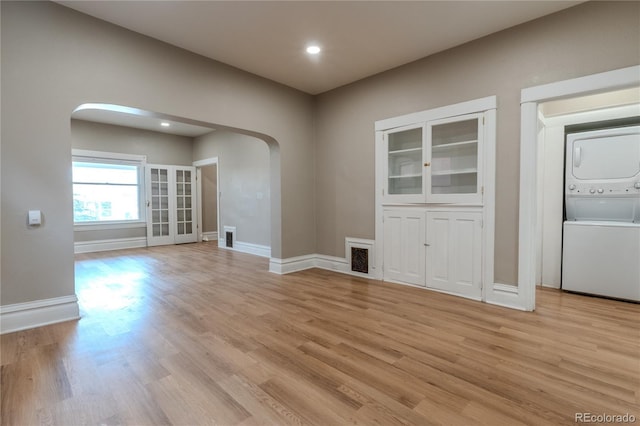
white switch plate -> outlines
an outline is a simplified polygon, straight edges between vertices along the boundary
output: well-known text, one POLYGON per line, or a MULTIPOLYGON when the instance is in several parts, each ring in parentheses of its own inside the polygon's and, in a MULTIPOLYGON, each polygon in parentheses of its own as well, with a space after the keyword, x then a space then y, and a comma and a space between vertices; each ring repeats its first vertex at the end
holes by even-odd
POLYGON ((42 219, 41 211, 39 210, 29 210, 28 215, 28 222, 30 226, 39 225, 41 225, 42 219))

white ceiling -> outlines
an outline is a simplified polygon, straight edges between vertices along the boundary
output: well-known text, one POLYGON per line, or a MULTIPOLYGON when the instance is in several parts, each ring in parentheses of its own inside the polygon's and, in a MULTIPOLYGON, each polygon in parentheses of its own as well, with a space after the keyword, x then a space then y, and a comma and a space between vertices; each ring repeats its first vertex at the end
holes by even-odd
POLYGON ((318 94, 507 28, 576 5, 582 1, 297 1, 57 1, 63 5, 81 12, 275 81, 311 94, 318 94), (309 43, 317 43, 324 49, 317 57, 311 57, 303 51, 309 43))

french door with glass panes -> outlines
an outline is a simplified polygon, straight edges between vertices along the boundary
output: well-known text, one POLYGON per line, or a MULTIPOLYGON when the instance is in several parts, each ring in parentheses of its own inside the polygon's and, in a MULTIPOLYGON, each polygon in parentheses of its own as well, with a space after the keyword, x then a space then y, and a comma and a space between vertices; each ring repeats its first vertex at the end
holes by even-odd
POLYGON ((147 246, 187 243, 197 241, 197 218, 195 208, 195 168, 187 166, 155 165, 147 165, 146 172, 147 206, 147 246))

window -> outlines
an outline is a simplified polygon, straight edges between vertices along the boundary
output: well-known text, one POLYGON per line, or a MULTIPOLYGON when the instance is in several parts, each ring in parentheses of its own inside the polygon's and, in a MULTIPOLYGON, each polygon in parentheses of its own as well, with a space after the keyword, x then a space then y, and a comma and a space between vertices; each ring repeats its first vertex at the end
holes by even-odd
POLYGON ((88 223, 127 222, 144 221, 143 196, 142 162, 133 160, 128 156, 120 156, 112 154, 107 157, 94 157, 78 155, 74 152, 72 168, 73 174, 73 201, 74 223, 79 224, 88 223))

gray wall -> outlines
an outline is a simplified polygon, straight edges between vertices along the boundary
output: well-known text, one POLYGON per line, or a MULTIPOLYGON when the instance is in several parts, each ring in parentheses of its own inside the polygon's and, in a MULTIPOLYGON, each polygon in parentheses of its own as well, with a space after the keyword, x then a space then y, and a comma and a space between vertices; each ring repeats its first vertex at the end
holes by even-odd
POLYGON ((217 232, 218 213, 217 210, 217 193, 218 189, 217 180, 217 165, 213 164, 201 168, 202 188, 202 192, 200 202, 202 206, 202 232, 217 232))
POLYGON ((313 98, 306 94, 81 14, 51 2, 1 2, 1 66, 2 154, 1 158, 2 206, 1 305, 74 295, 70 115, 77 106, 89 102, 119 104, 210 123, 216 128, 225 126, 267 139, 273 169, 271 187, 271 249, 274 257, 291 257, 315 252, 314 174, 309 165, 313 163, 313 98), (27 228, 26 217, 29 208, 43 211, 44 224, 37 228, 27 228))
POLYGON ((639 2, 589 2, 324 94, 316 98, 70 10, 51 2, 1 2, 1 111, 2 251, 0 304, 5 305, 74 294, 73 262, 70 113, 79 105, 88 102, 112 103, 183 117, 240 130, 269 142, 271 197, 271 244, 273 257, 285 258, 313 253, 343 256, 344 236, 374 238, 374 121, 390 117, 490 95, 498 95, 496 282, 516 283, 517 271, 520 92, 522 88, 638 64, 640 48, 639 2), (44 225, 30 230, 25 224, 28 209, 42 209, 44 225))
POLYGON ((217 131, 194 139, 193 161, 218 157, 219 176, 218 189, 220 193, 220 227, 222 231, 225 226, 236 226, 236 241, 267 246, 271 245, 270 225, 271 219, 270 204, 270 180, 271 170, 269 150, 265 142, 249 136, 223 131, 217 131))
POLYGON ((192 146, 193 138, 152 131, 72 119, 71 124, 71 143, 73 149, 80 149, 141 155, 146 155, 147 163, 154 164, 177 165, 192 166, 192 146))
POLYGON ((520 115, 520 91, 524 88, 635 65, 640 62, 640 2, 589 2, 507 30, 318 96, 317 101, 316 168, 317 252, 330 255, 344 256, 344 236, 374 239, 374 121, 382 119, 491 95, 498 95, 497 128, 497 173, 495 253, 495 281, 504 283, 517 284, 520 115))
MULTIPOLYGON (((191 166, 192 148, 193 138, 151 131, 71 119, 71 143, 73 149, 78 149, 129 154, 146 155, 149 164, 183 165, 191 166)), ((118 228, 112 224, 109 229, 101 230, 90 230, 85 226, 76 226, 74 230, 74 242, 80 242, 123 238, 146 237, 146 226, 118 228)))

